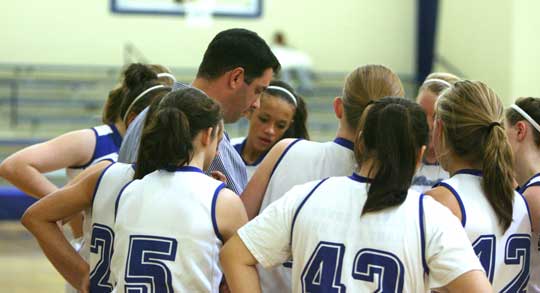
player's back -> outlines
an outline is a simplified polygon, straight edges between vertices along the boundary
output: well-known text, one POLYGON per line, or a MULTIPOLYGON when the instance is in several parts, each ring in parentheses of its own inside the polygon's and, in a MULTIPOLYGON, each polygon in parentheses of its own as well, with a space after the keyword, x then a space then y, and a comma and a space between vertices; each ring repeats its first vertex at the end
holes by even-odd
POLYGON ((321 292, 325 289, 342 288, 346 287, 347 292, 424 292, 428 289, 444 286, 461 274, 480 266, 477 260, 470 261, 462 261, 474 255, 464 232, 459 226, 457 219, 444 207, 429 197, 421 196, 415 191, 409 190, 407 197, 401 205, 362 215, 362 209, 367 199, 368 179, 354 175, 350 177, 336 177, 327 179, 311 192, 306 187, 302 191, 304 198, 296 211, 291 230, 293 265, 293 292, 321 292), (430 269, 430 276, 424 280, 424 272, 430 269))
POLYGON ((126 292, 130 289, 135 290, 154 287, 156 293, 160 288, 169 292, 217 292, 222 275, 219 266, 219 250, 222 244, 220 239, 215 216, 215 206, 217 195, 224 184, 207 176, 196 168, 188 166, 179 168, 174 172, 160 170, 149 174, 139 180, 135 180, 124 189, 117 202, 116 222, 114 229, 116 236, 114 253, 110 270, 116 275, 117 281, 116 292, 126 292))
POLYGON ((356 163, 354 158, 353 143, 342 138, 337 138, 333 141, 325 142, 322 143, 299 139, 292 142, 286 149, 277 162, 271 175, 261 207, 261 211, 268 205, 281 197, 294 186, 311 181, 333 176, 345 176, 351 174, 354 170, 356 163))
POLYGON ((503 292, 519 292, 526 287, 529 277, 531 234, 531 224, 527 204, 525 200, 518 192, 514 192, 512 221, 508 229, 504 231, 495 213, 482 189, 482 176, 479 170, 461 170, 449 179, 443 181, 439 185, 448 189, 453 193, 461 208, 462 224, 475 251, 481 262, 494 289, 503 292))
POLYGON ((83 246, 81 250, 81 255, 86 258, 90 266, 90 288, 91 292, 110 292, 113 287, 114 279, 110 279, 110 272, 109 268, 114 244, 114 231, 113 233, 115 204, 117 197, 124 186, 133 180, 134 170, 132 164, 114 163, 106 168, 100 176, 96 185, 92 206, 91 208, 85 211, 84 232, 84 237, 83 246))
MULTIPOLYGON (((307 182, 332 176, 343 176, 351 174, 354 170, 356 163, 354 158, 353 143, 342 138, 337 138, 333 141, 325 142, 322 143, 299 139, 293 141, 286 149, 277 162, 271 175, 261 206, 261 212, 269 205, 281 197, 295 185, 303 184, 307 182)), ((291 285, 290 274, 290 264, 285 264, 279 267, 268 269, 259 268, 260 281, 263 292, 268 293, 290 291, 291 285)))

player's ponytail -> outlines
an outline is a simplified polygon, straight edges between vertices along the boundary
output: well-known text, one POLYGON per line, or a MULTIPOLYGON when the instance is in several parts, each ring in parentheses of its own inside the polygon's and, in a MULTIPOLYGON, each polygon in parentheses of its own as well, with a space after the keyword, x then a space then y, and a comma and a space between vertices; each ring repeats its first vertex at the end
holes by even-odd
MULTIPOLYGON (((474 81, 461 81, 456 83, 438 99, 436 106, 436 117, 442 121, 442 145, 449 151, 446 153, 452 153, 469 163, 481 166, 483 176, 482 183, 482 188, 488 201, 496 214, 500 223, 505 231, 510 225, 512 220, 514 191, 513 186, 513 155, 504 130, 501 125, 503 116, 503 108, 502 103, 494 91, 482 82, 474 81)), ((447 160, 443 155, 442 161, 447 160)))
POLYGON ((193 140, 198 133, 204 129, 213 128, 212 135, 216 135, 222 116, 219 105, 197 89, 190 88, 173 92, 166 95, 147 119, 141 138, 141 144, 135 169, 135 178, 139 179, 152 172, 160 169, 173 170, 177 167, 187 164, 191 161, 194 149, 193 140))
POLYGON ((389 207, 397 206, 404 202, 411 184, 412 178, 414 176, 421 148, 427 144, 429 131, 425 115, 419 105, 403 98, 387 97, 370 104, 360 123, 360 130, 355 146, 355 154, 359 165, 369 160, 373 163, 369 176, 372 180, 369 186, 368 195, 362 214, 379 211, 389 207))

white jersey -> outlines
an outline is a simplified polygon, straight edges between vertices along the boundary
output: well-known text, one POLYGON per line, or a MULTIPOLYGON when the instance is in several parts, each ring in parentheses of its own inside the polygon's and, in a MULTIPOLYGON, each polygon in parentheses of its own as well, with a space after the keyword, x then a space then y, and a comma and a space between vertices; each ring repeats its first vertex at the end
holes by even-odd
POLYGON ((96 185, 92 207, 91 209, 87 210, 84 223, 84 243, 80 254, 87 259, 90 266, 90 292, 104 293, 111 292, 115 282, 114 277, 110 273, 110 262, 114 245, 114 240, 115 234, 113 230, 114 224, 115 205, 118 197, 121 191, 127 184, 133 180, 134 173, 133 164, 114 163, 107 167, 102 173, 96 185))
MULTIPOLYGON (((332 176, 345 176, 351 174, 354 170, 356 166, 352 142, 342 138, 337 138, 333 141, 321 143, 299 139, 292 142, 285 150, 274 167, 261 206, 261 212, 272 203, 280 198, 295 185, 302 184, 307 182, 332 176)), ((259 274, 261 282, 262 291, 265 293, 284 292, 290 292, 291 288, 291 279, 290 262, 286 262, 283 266, 269 269, 259 268, 259 274)))
POLYGON ((435 185, 439 183, 444 180, 449 178, 449 173, 444 170, 439 164, 432 164, 423 162, 413 178, 413 181, 411 187, 412 189, 422 193, 431 189, 435 185))
POLYGON ((139 180, 135 180, 126 187, 121 194, 117 203, 116 223, 114 227, 115 237, 114 253, 111 264, 111 270, 117 277, 116 292, 218 292, 222 274, 219 265, 219 252, 222 245, 221 237, 218 230, 215 211, 217 196, 225 184, 206 175, 200 169, 190 166, 183 166, 173 172, 161 170, 149 174, 139 180))
POLYGON ((424 292, 430 288, 443 287, 464 273, 474 270, 482 270, 482 266, 475 256, 468 239, 458 220, 443 206, 431 198, 410 190, 404 202, 399 206, 361 215, 367 197, 368 179, 354 174, 349 177, 334 177, 297 186, 238 231, 239 236, 256 259, 265 267, 277 266, 292 256, 292 292, 424 292))
POLYGON ((512 223, 507 230, 503 231, 495 212, 488 201, 482 189, 482 176, 480 170, 460 170, 449 179, 442 182, 438 185, 446 188, 452 192, 459 204, 462 216, 462 224, 475 251, 480 260, 495 291, 500 292, 523 292, 527 287, 530 267, 531 225, 527 204, 525 200, 518 192, 514 193, 512 223))
MULTIPOLYGON (((540 232, 536 232, 532 234, 531 249, 531 264, 530 277, 528 289, 528 292, 540 292, 540 232)), ((520 188, 519 192, 523 194, 526 190, 528 188, 532 186, 540 186, 540 173, 530 178, 524 185, 524 186, 520 188)))

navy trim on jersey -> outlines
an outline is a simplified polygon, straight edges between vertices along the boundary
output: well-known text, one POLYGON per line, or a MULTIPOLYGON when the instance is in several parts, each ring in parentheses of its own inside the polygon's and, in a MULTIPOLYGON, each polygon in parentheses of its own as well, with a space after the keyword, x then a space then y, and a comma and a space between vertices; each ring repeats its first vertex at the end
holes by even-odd
POLYGON ((454 175, 461 174, 465 174, 477 176, 482 176, 482 172, 481 170, 473 169, 463 169, 456 171, 454 175))
POLYGON ((247 138, 246 138, 241 143, 233 145, 233 147, 238 153, 242 159, 242 160, 246 166, 256 166, 260 164, 267 154, 271 148, 261 154, 254 162, 250 164, 251 163, 246 162, 242 155, 242 153, 245 147, 245 144, 247 140, 247 138))
POLYGON ((301 203, 295 212, 294 216, 292 220, 290 236, 290 241, 292 244, 292 238, 296 219, 300 211, 303 206, 307 201, 316 189, 324 182, 329 178, 324 178, 326 179, 323 179, 318 183, 316 185, 307 195, 302 201, 301 203))
POLYGON ((92 206, 98 189, 101 182, 102 178, 108 169, 113 165, 114 165, 114 161, 113 163, 107 166, 102 172, 99 176, 98 181, 97 179, 96 184, 93 193, 91 202, 92 206))
POLYGON ((204 174, 204 173, 200 168, 193 166, 187 165, 186 165, 179 167, 175 168, 174 172, 196 172, 204 174))
POLYGON ((271 178, 273 175, 279 164, 284 157, 293 145, 302 140, 303 139, 296 139, 288 145, 277 161, 273 168, 269 178, 271 178))
POLYGON ((118 149, 120 149, 122 142, 123 138, 114 124, 108 124, 110 128, 111 128, 113 132, 111 137, 115 146, 117 146, 118 149))
POLYGON ((119 202, 121 198, 126 187, 135 181, 134 179, 123 186, 119 193, 115 202, 114 219, 115 222, 116 220, 116 218, 119 205, 119 202))
POLYGON ((335 143, 346 148, 351 149, 349 150, 354 150, 354 143, 351 141, 344 138, 338 137, 337 137, 332 141, 335 143))
POLYGON ((220 191, 224 188, 225 188, 225 183, 221 183, 216 189, 213 196, 211 206, 211 218, 213 227, 215 234, 222 242, 223 243, 225 243, 221 234, 219 231, 216 216, 216 207, 218 195, 220 191))
POLYGON ((533 225, 530 211, 528 203, 524 195, 520 192, 518 192, 518 193, 524 201, 524 202, 526 206, 530 222, 532 228, 532 224, 533 225))
POLYGON ((429 274, 429 270, 425 256, 426 246, 425 234, 424 217, 424 211, 423 200, 425 196, 424 194, 421 194, 419 200, 419 218, 421 245, 422 260, 422 264, 424 269, 424 273, 429 274))
POLYGON ((524 193, 527 188, 531 186, 536 186, 540 185, 540 182, 536 182, 532 184, 529 185, 530 182, 534 179, 540 176, 540 173, 537 173, 527 180, 525 184, 520 188, 518 187, 517 191, 521 193, 524 193))
POLYGON ((447 188, 454 196, 458 202, 458 203, 460 207, 462 219, 461 222, 462 222, 462 226, 465 227, 466 223, 466 214, 463 202, 462 202, 461 198, 457 192, 453 187, 448 184, 444 182, 440 182, 440 183, 433 187, 435 187, 439 186, 447 188))
POLYGON ((350 176, 347 177, 355 181, 362 183, 370 183, 374 180, 373 179, 358 175, 359 174, 354 173, 350 176))

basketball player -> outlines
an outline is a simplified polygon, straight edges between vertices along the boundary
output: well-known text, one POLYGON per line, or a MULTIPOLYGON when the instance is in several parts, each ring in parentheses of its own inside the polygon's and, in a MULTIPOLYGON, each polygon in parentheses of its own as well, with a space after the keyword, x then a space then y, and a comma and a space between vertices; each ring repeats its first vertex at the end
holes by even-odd
POLYGON ((237 195, 227 189, 223 189, 224 184, 202 174, 214 157, 222 131, 221 113, 218 104, 197 89, 186 89, 170 93, 157 105, 144 128, 138 163, 133 171, 133 165, 115 163, 106 169, 102 166, 86 170, 83 178, 73 185, 54 193, 35 204, 25 214, 22 221, 36 237, 48 257, 62 275, 79 290, 88 290, 89 285, 91 292, 122 292, 141 287, 154 288, 157 292, 169 287, 170 292, 217 292, 221 275, 218 265, 218 254, 221 243, 231 237, 235 230, 247 221, 243 206, 237 195), (84 208, 92 208, 93 221, 90 266, 70 248, 54 223, 84 208), (116 271, 109 272, 110 258, 114 247, 112 268, 116 271), (127 179, 134 173, 135 180, 126 185, 132 178, 127 179), (90 285, 87 280, 90 273, 90 285))
POLYGON ((490 286, 459 222, 448 210, 434 200, 410 189, 411 180, 421 160, 428 137, 428 128, 425 115, 418 105, 406 99, 389 97, 378 100, 368 107, 360 125, 361 130, 355 145, 355 155, 359 169, 347 177, 332 177, 307 183, 293 188, 240 230, 223 248, 221 254, 222 263, 229 285, 233 292, 261 292, 254 264, 259 263, 266 267, 278 265, 292 256, 292 292, 425 292, 430 289, 444 289, 451 292, 491 292, 490 286))
POLYGON ((495 92, 482 82, 474 81, 460 81, 440 96, 436 104, 435 121, 433 138, 435 150, 442 167, 450 173, 451 178, 443 181, 436 187, 427 193, 449 208, 460 220, 476 253, 479 258, 494 289, 498 292, 522 292, 526 290, 529 276, 531 237, 531 224, 526 201, 520 194, 514 191, 513 156, 502 122, 503 116, 503 105, 495 92))
POLYGON ((309 139, 306 123, 307 117, 307 110, 304 100, 300 96, 296 94, 292 87, 284 82, 276 80, 270 82, 270 86, 264 91, 260 99, 260 104, 259 108, 250 110, 247 114, 247 118, 249 122, 249 128, 247 137, 232 139, 231 142, 236 150, 240 155, 246 166, 247 175, 249 180, 260 163, 274 144, 283 138, 296 138, 309 139))
POLYGON ((528 292, 540 292, 540 248, 539 244, 540 224, 540 126, 540 99, 529 97, 518 99, 510 108, 506 110, 505 121, 505 127, 508 138, 513 151, 515 166, 515 176, 516 180, 520 186, 519 192, 523 194, 527 200, 531 212, 532 226, 533 233, 531 243, 531 266, 528 292))
MULTIPOLYGON (((353 149, 353 142, 361 114, 368 104, 386 96, 403 96, 404 92, 399 77, 389 69, 380 65, 366 65, 357 68, 349 74, 346 80, 343 95, 334 99, 333 105, 336 116, 339 120, 336 138, 332 141, 321 143, 297 139, 285 139, 274 146, 256 171, 241 197, 250 219, 253 218, 295 185, 330 176, 344 176, 349 175, 355 170, 355 163, 353 149)), ((261 268, 260 273, 263 292, 290 292, 291 288, 290 275, 290 262, 283 266, 266 270, 261 268)))
MULTIPOLYGON (((455 82, 460 80, 457 76, 447 73, 430 73, 420 88, 416 101, 425 111, 430 129, 430 133, 433 128, 435 104, 438 97, 443 91, 449 89, 455 82)), ((430 141, 422 162, 422 164, 413 178, 412 188, 417 191, 422 193, 430 189, 436 184, 445 179, 448 179, 449 175, 447 172, 442 169, 436 158, 432 141, 430 141)))

